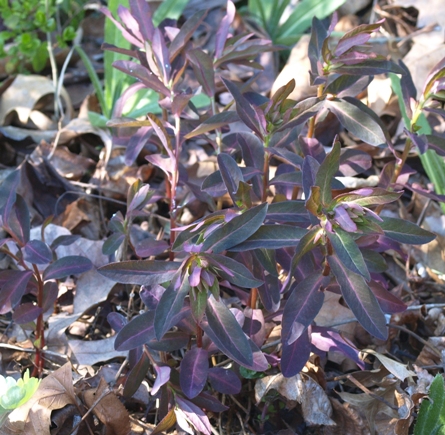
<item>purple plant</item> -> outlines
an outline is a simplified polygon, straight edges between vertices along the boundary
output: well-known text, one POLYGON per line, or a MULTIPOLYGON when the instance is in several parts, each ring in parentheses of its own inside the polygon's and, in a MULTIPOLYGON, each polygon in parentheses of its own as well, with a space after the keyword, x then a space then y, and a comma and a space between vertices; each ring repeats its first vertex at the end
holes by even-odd
MULTIPOLYGON (((146 311, 128 319, 114 312, 107 317, 116 333, 115 349, 129 351, 130 367, 123 394, 131 397, 151 367, 156 378, 151 394, 160 396, 161 421, 154 433, 169 429, 175 423, 190 433, 189 424, 204 434, 212 433, 206 411, 219 412, 227 408, 211 394, 212 389, 225 394, 237 394, 242 386, 239 376, 254 377, 270 368, 290 378, 302 370, 312 349, 341 351, 362 366, 357 349, 336 331, 317 326, 314 321, 324 302, 325 292, 339 292, 364 329, 381 340, 388 338, 385 314, 404 310, 404 304, 383 285, 386 266, 383 251, 400 248, 400 244, 423 244, 433 240, 434 235, 405 220, 379 216, 382 207, 399 199, 403 192, 395 177, 377 187, 347 191, 336 176, 361 174, 371 166, 371 158, 364 152, 343 147, 335 136, 329 153, 316 138, 317 126, 331 113, 355 138, 374 146, 387 146, 394 153, 401 170, 405 160, 396 154, 387 130, 376 114, 355 97, 370 84, 374 74, 391 72, 403 75, 402 82, 407 105, 411 88, 405 68, 370 52, 366 42, 382 23, 359 26, 336 41, 330 36, 336 21, 328 28, 314 18, 309 49, 311 83, 318 88, 317 96, 297 102, 288 98, 295 85, 292 80, 270 99, 250 90, 249 84, 230 81, 228 72, 233 65, 261 68, 256 59, 262 52, 274 50, 270 42, 250 35, 230 35, 230 31, 236 7, 229 0, 226 15, 217 30, 213 48, 203 48, 195 35, 206 15, 198 11, 180 27, 154 27, 148 5, 144 0, 130 0, 130 9, 119 8, 119 22, 106 12, 136 49, 126 50, 108 45, 103 48, 130 55, 134 60, 116 61, 114 66, 137 80, 118 101, 111 127, 115 127, 115 143, 126 144, 125 162, 132 165, 144 147, 151 150, 146 159, 165 174, 165 189, 155 190, 137 181, 130 189, 125 216, 119 212, 110 221, 110 234, 103 251, 120 259, 98 269, 101 274, 117 282, 140 286, 139 294, 146 311), (151 239, 141 246, 133 240, 132 220, 144 214, 144 207, 161 196, 170 203, 169 244, 151 239), (188 179, 179 157, 185 142, 196 138, 210 146, 217 156, 218 169, 198 186, 188 179), (161 118, 149 113, 145 120, 120 119, 121 109, 131 94, 146 87, 160 94, 161 118), (211 213, 183 228, 177 225, 179 213, 187 201, 179 202, 179 186, 184 198, 208 204, 211 213), (266 320, 282 327, 279 346, 266 345, 266 320), (208 110, 198 110, 190 100, 201 91, 211 99, 208 110), (224 88, 235 102, 218 110, 216 96, 224 88), (190 89, 185 74, 192 74, 200 88, 190 89), (233 206, 222 209, 220 198, 227 194, 233 206), (279 162, 274 178, 269 178, 270 161, 279 162), (167 251, 169 260, 144 259, 167 251), (228 126, 236 122, 244 124, 242 130, 229 131, 228 126), (139 127, 135 135, 127 136, 123 127, 139 127), (215 364, 220 354, 228 365, 215 364), (231 304, 222 293, 233 296, 231 304), (138 259, 126 259, 129 252, 138 259)), ((42 349, 44 290, 50 280, 86 270, 91 265, 73 267, 72 258, 53 261, 52 249, 43 242, 29 241, 29 216, 22 198, 14 193, 18 175, 12 175, 2 185, 0 203, 4 228, 18 248, 19 254, 10 253, 3 239, 1 251, 10 254, 24 270, 0 272, 1 296, 11 310, 30 313, 26 321, 37 319, 37 349, 42 349), (20 299, 36 282, 38 309, 21 309, 20 299), (39 262, 51 263, 41 276, 36 267, 39 262)), ((441 63, 430 77, 425 93, 430 96, 442 91, 444 68, 441 63)), ((408 136, 416 144, 425 139, 412 130, 408 136)))
POLYGON ((0 187, 0 226, 9 236, 0 240, 0 253, 5 254, 11 258, 16 268, 0 271, 0 315, 13 311, 12 320, 20 325, 31 324, 35 331, 34 344, 36 353, 33 376, 41 376, 44 362, 43 358, 45 343, 43 314, 53 309, 58 293, 58 280, 85 272, 92 268, 92 263, 87 257, 73 255, 57 258, 56 248, 61 245, 69 245, 75 241, 76 236, 61 236, 57 238, 50 244, 45 242, 45 227, 51 223, 51 219, 47 219, 42 226, 41 235, 41 240, 30 239, 30 215, 28 207, 24 199, 17 193, 22 169, 17 169, 4 180, 0 187), (34 297, 35 302, 28 302, 23 299, 26 294, 34 297))

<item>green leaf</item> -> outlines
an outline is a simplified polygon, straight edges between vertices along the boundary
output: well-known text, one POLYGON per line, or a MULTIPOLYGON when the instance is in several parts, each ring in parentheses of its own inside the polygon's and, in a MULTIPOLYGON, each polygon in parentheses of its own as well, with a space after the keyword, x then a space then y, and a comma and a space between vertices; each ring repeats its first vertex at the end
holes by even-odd
POLYGON ((188 2, 188 0, 165 0, 160 3, 153 16, 153 22, 156 27, 163 21, 167 18, 171 19, 176 20, 181 16, 184 9, 188 2))
POLYGON ((378 145, 386 143, 385 135, 378 123, 368 116, 368 114, 363 111, 358 107, 346 101, 338 99, 326 100, 326 106, 338 119, 343 126, 351 133, 368 144, 377 146, 378 145))
POLYGON ((370 275, 362 254, 354 240, 349 233, 340 228, 336 228, 334 233, 326 232, 336 253, 341 262, 350 270, 361 275, 368 281, 370 280, 370 275))
POLYGON ((346 1, 344 0, 301 0, 283 25, 281 25, 278 32, 279 36, 274 43, 279 44, 288 44, 291 42, 295 43, 301 35, 310 27, 313 16, 322 19, 333 13, 337 9, 346 1))
POLYGON ((404 192, 399 192, 389 191, 385 189, 379 188, 365 188, 354 191, 336 196, 334 200, 334 204, 345 202, 352 203, 365 207, 372 205, 377 205, 390 203, 396 201, 404 192))
POLYGON ((341 147, 340 142, 336 141, 330 153, 326 157, 318 169, 317 174, 315 180, 315 185, 320 187, 320 197, 321 203, 326 205, 330 203, 332 199, 332 195, 331 186, 332 180, 337 172, 339 168, 339 164, 340 154, 341 147))
MULTIPOLYGON (((129 76, 114 68, 112 65, 116 60, 128 59, 128 57, 108 50, 104 51, 104 106, 100 100, 104 115, 110 119, 112 110, 117 99, 125 88, 130 84, 132 80, 129 76)), ((125 49, 131 49, 131 44, 124 37, 121 32, 111 20, 105 19, 104 42, 125 49)), ((108 8, 114 16, 119 6, 129 8, 129 0, 108 0, 108 8)), ((97 90, 95 86, 96 93, 97 90)))
POLYGON ((429 398, 423 399, 420 408, 417 421, 414 428, 414 435, 445 435, 445 395, 444 380, 442 374, 437 374, 430 386, 429 393, 429 398))
POLYGON ((384 221, 378 224, 383 230, 386 236, 391 239, 401 243, 412 244, 424 244, 430 242, 436 238, 434 234, 421 228, 417 225, 408 221, 402 219, 386 217, 382 217, 384 221))

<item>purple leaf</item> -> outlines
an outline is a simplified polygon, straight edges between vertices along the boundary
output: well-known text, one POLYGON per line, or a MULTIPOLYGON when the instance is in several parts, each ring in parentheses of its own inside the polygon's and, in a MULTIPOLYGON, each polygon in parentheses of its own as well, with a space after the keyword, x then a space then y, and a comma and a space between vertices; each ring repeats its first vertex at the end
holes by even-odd
POLYGON ((234 122, 238 122, 240 119, 237 113, 233 111, 225 111, 209 117, 196 128, 184 136, 186 140, 196 136, 209 132, 222 127, 226 125, 234 122))
POLYGON ((121 32, 125 39, 131 43, 132 44, 140 48, 143 48, 143 43, 135 37, 128 31, 123 27, 121 23, 116 20, 108 9, 104 7, 99 8, 100 13, 101 12, 109 18, 116 26, 121 32))
POLYGON ((384 60, 369 59, 359 63, 355 65, 347 65, 338 67, 335 69, 336 73, 342 74, 361 75, 359 76, 367 75, 371 75, 384 74, 390 72, 398 74, 404 74, 404 70, 399 66, 392 61, 384 60))
POLYGON ((214 253, 218 253, 228 249, 245 240, 253 234, 260 226, 264 221, 267 211, 267 202, 252 208, 234 218, 223 226, 217 229, 206 238, 202 247, 202 251, 212 250, 214 253))
POLYGON ((138 25, 139 30, 144 40, 151 41, 153 36, 154 28, 152 17, 151 10, 148 4, 145 0, 130 0, 129 4, 132 15, 136 20, 138 25))
POLYGON ((58 286, 56 282, 49 281, 44 284, 43 291, 43 295, 42 308, 44 313, 45 313, 50 309, 54 310, 54 304, 57 299, 58 295, 58 286))
POLYGON ((300 169, 303 163, 303 160, 299 155, 292 151, 290 151, 284 148, 270 147, 265 150, 273 155, 276 155, 280 157, 293 166, 299 169, 300 169))
POLYGON ((146 87, 164 95, 165 96, 170 96, 171 93, 165 85, 150 71, 145 67, 135 62, 126 60, 118 60, 113 63, 113 66, 117 69, 137 79, 143 83, 146 87))
POLYGON ((151 256, 155 256, 160 254, 167 250, 169 246, 167 242, 160 240, 156 240, 151 238, 147 238, 139 242, 135 246, 135 251, 137 256, 142 258, 146 258, 151 256))
POLYGON ((240 380, 238 376, 231 370, 226 369, 218 367, 214 367, 208 370, 208 378, 212 388, 219 392, 223 394, 238 394, 241 390, 242 385, 240 380))
POLYGON ((301 222, 306 223, 308 220, 308 214, 305 205, 304 201, 300 200, 292 200, 288 201, 285 201, 273 203, 269 205, 267 211, 266 220, 277 222, 301 222))
POLYGON ((260 286, 263 282, 253 277, 252 273, 242 264, 232 258, 221 255, 213 254, 204 254, 203 257, 207 259, 216 270, 217 274, 224 279, 237 286, 250 288, 260 286))
POLYGON ((10 229, 23 244, 28 243, 30 236, 30 215, 28 207, 25 201, 22 196, 17 194, 15 203, 11 214, 8 223, 10 229))
POLYGON ((17 194, 17 189, 20 183, 20 170, 15 170, 9 175, 5 178, 0 187, 0 210, 2 217, 4 226, 8 224, 9 216, 13 206, 16 200, 17 194))
POLYGON ((181 278, 180 276, 172 278, 172 282, 163 294, 156 309, 154 325, 157 340, 160 340, 165 333, 173 326, 175 321, 177 321, 176 315, 180 312, 184 304, 184 300, 190 290, 189 277, 188 273, 185 273, 181 278))
POLYGON ((356 204, 363 207, 367 207, 371 205, 387 204, 396 201, 402 195, 402 191, 395 192, 380 188, 368 188, 364 189, 360 189, 344 194, 339 195, 335 197, 335 201, 341 203, 351 203, 356 204))
POLYGON ((128 31, 130 33, 139 41, 143 41, 144 38, 139 30, 139 25, 135 18, 132 14, 129 9, 121 5, 119 5, 117 9, 117 13, 120 20, 125 27, 128 31))
POLYGON ((383 217, 383 222, 379 223, 379 226, 383 229, 385 236, 400 243, 413 244, 424 244, 430 242, 436 238, 434 234, 421 228, 417 225, 406 220, 397 218, 383 217))
POLYGON ((5 270, 5 271, 0 272, 0 314, 4 314, 9 311, 17 305, 26 291, 28 283, 33 275, 34 274, 30 271, 5 270))
POLYGON ((412 133, 405 128, 404 131, 411 140, 414 145, 419 149, 420 154, 424 154, 427 151, 428 147, 428 140, 426 136, 424 135, 419 135, 415 133, 412 133))
POLYGON ((169 53, 165 41, 164 37, 161 32, 160 28, 155 28, 153 32, 153 36, 151 40, 151 48, 156 58, 156 62, 160 73, 161 73, 164 83, 168 83, 170 81, 171 67, 169 57, 169 53))
POLYGON ((247 306, 244 310, 244 317, 245 315, 244 323, 242 328, 244 332, 248 335, 255 344, 259 347, 263 345, 266 334, 266 330, 264 326, 264 318, 263 313, 261 309, 253 309, 247 306))
POLYGON ((331 100, 326 100, 325 103, 328 109, 334 113, 342 125, 351 133, 368 144, 374 145, 378 145, 386 143, 386 137, 379 124, 371 118, 360 108, 344 100, 336 99, 331 100))
POLYGON ((220 58, 223 52, 225 44, 227 39, 230 26, 234 19, 236 11, 234 4, 231 0, 228 0, 227 5, 227 13, 222 20, 216 34, 215 47, 215 59, 220 58))
POLYGON ((112 312, 107 315, 107 320, 113 330, 118 333, 122 330, 122 328, 128 324, 128 321, 126 317, 119 313, 115 312, 112 312))
POLYGON ((248 128, 252 129, 256 133, 262 138, 263 132, 259 120, 255 111, 252 107, 248 101, 242 94, 238 88, 234 83, 224 79, 222 80, 226 87, 232 95, 236 102, 236 110, 238 115, 248 128))
POLYGON ((61 279, 71 275, 78 275, 88 271, 94 266, 88 258, 80 256, 67 256, 57 260, 48 266, 45 270, 43 274, 43 280, 46 281, 52 279, 61 279))
POLYGON ((196 347, 186 352, 186 353, 181 363, 180 370, 180 385, 182 390, 187 397, 191 399, 197 396, 202 390, 206 384, 209 367, 207 350, 196 347))
POLYGON ((386 340, 388 334, 387 330, 385 317, 374 295, 364 280, 362 276, 351 271, 344 266, 337 256, 331 254, 328 259, 331 269, 341 289, 342 294, 346 302, 360 323, 369 333, 382 340, 386 340))
POLYGON ((279 249, 279 248, 296 246, 302 237, 307 233, 306 229, 293 226, 279 224, 281 225, 263 225, 252 235, 246 240, 238 245, 236 245, 228 249, 231 251, 238 252, 260 248, 271 249, 279 249))
POLYGON ((24 250, 24 257, 25 261, 36 264, 46 264, 52 261, 53 257, 50 249, 47 244, 41 241, 37 240, 31 240, 25 245, 24 250))
POLYGON ((280 292, 281 284, 277 276, 271 275, 266 274, 264 269, 260 265, 259 271, 255 275, 259 274, 259 276, 263 278, 264 284, 258 287, 258 291, 261 301, 264 306, 265 310, 270 313, 275 312, 279 309, 281 296, 280 292))
POLYGON ((319 312, 323 304, 324 298, 323 288, 329 283, 329 278, 325 277, 321 274, 321 270, 317 270, 295 285, 290 295, 286 302, 283 314, 282 325, 282 339, 283 343, 290 345, 301 336, 305 330, 309 327, 319 312))
POLYGON ((192 402, 199 407, 207 410, 213 412, 220 412, 225 411, 229 409, 228 407, 224 405, 210 394, 205 392, 202 392, 196 397, 192 399, 192 402))
POLYGON ((127 398, 131 397, 136 393, 138 389, 145 377, 148 371, 150 365, 150 361, 146 353, 143 351, 137 363, 133 366, 128 374, 125 384, 123 392, 123 396, 127 398))
POLYGON ((367 170, 372 166, 372 160, 371 156, 367 153, 359 150, 351 149, 347 149, 342 152, 340 159, 340 170, 344 176, 354 176, 358 174, 362 173, 367 170))
POLYGON ((374 281, 370 281, 370 287, 373 293, 376 297, 383 312, 385 313, 392 314, 399 313, 405 311, 407 307, 404 302, 395 296, 386 289, 380 284, 374 281))
POLYGON ((244 366, 250 366, 253 362, 253 354, 246 336, 234 316, 223 303, 222 301, 218 301, 211 295, 208 299, 206 313, 208 324, 202 324, 202 327, 218 348, 228 356, 244 366))
POLYGON ((125 165, 130 166, 135 162, 137 157, 152 135, 153 131, 152 127, 142 127, 135 133, 137 134, 132 135, 128 143, 125 153, 125 165))
POLYGON ((150 310, 154 310, 157 306, 162 295, 166 289, 160 285, 156 284, 152 286, 142 286, 139 293, 140 297, 142 301, 150 310))
POLYGON ((51 249, 54 250, 58 247, 61 246, 68 246, 72 244, 80 238, 80 236, 78 235, 62 235, 64 236, 60 236, 53 240, 53 241, 50 246, 51 249))
POLYGON ((104 255, 114 255, 116 251, 117 251, 124 241, 125 239, 125 234, 117 233, 113 233, 115 234, 110 235, 107 239, 102 246, 102 251, 104 255))
POLYGON ((155 311, 148 311, 141 314, 134 318, 119 331, 116 337, 114 346, 116 350, 121 351, 131 350, 146 343, 155 337, 154 328, 154 323, 155 311))
POLYGON ((324 204, 329 204, 332 199, 332 191, 331 186, 335 176, 339 168, 339 162, 341 146, 339 142, 335 141, 332 149, 330 153, 326 156, 324 160, 321 164, 317 172, 315 179, 315 186, 320 187, 321 203, 324 204))
POLYGON ((170 379, 171 368, 168 366, 163 366, 153 365, 154 368, 156 372, 157 376, 150 393, 152 396, 156 395, 156 394, 163 385, 167 383, 170 379))
POLYGON ((30 302, 28 302, 20 305, 15 309, 12 317, 15 322, 20 325, 32 322, 37 319, 40 314, 42 313, 42 309, 38 306, 30 302))
POLYGON ((225 153, 222 153, 217 156, 217 159, 221 175, 228 192, 234 202, 236 202, 235 194, 238 190, 240 181, 244 181, 242 173, 236 162, 230 155, 225 153))
POLYGON ((310 335, 309 331, 306 331, 295 341, 291 344, 287 344, 283 343, 281 359, 281 370, 284 377, 292 377, 299 373, 302 370, 310 356, 311 344, 309 336, 310 335))
POLYGON ((328 237, 331 242, 335 252, 342 264, 352 271, 361 275, 366 281, 370 281, 370 275, 361 252, 356 243, 349 233, 337 227, 333 233, 327 232, 328 237))
POLYGON ((197 12, 184 23, 181 27, 179 31, 172 41, 169 47, 170 55, 170 61, 172 62, 177 56, 187 45, 187 44, 197 29, 204 19, 207 13, 208 12, 204 10, 202 10, 197 12))
POLYGON ((175 399, 178 407, 185 415, 187 419, 194 427, 197 431, 201 432, 205 435, 211 435, 211 426, 207 416, 204 411, 199 408, 191 402, 187 400, 182 398, 178 394, 175 399))
POLYGON ((328 328, 312 326, 311 340, 312 344, 317 348, 323 351, 328 352, 335 351, 340 352, 351 359, 363 370, 365 369, 365 363, 359 356, 359 351, 353 344, 336 332, 328 328))
POLYGON ((168 352, 172 352, 184 348, 188 345, 191 336, 187 333, 179 331, 168 331, 163 337, 160 341, 153 339, 146 343, 149 348, 157 351, 168 352))
POLYGON ((190 62, 192 67, 195 74, 195 78, 203 88, 206 95, 211 98, 215 95, 215 78, 212 58, 206 53, 200 49, 195 49, 187 51, 187 57, 190 62))
POLYGON ((150 286, 151 285, 160 284, 171 280, 178 270, 180 269, 181 263, 175 262, 169 262, 149 260, 135 260, 131 261, 126 261, 107 264, 98 269, 99 273, 114 281, 126 284, 133 284, 150 286))

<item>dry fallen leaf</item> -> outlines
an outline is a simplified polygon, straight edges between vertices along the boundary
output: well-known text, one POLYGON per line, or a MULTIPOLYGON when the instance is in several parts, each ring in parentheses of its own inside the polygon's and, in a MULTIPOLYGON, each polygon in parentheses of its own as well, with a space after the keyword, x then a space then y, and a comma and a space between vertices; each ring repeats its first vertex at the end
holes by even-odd
POLYGON ((287 399, 287 407, 291 408, 295 407, 297 403, 301 404, 303 416, 307 425, 335 425, 335 422, 331 419, 332 413, 332 406, 324 390, 310 377, 302 373, 286 379, 282 374, 271 375, 257 380, 255 386, 255 398, 258 404, 266 394, 271 390, 275 390, 282 396, 287 399))
POLYGON ((385 368, 397 378, 403 382, 407 377, 416 376, 416 374, 412 371, 407 369, 407 366, 383 355, 371 349, 364 349, 361 353, 364 357, 368 354, 374 355, 381 363, 385 368))
POLYGON ((90 408, 94 406, 93 412, 96 416, 106 427, 106 435, 126 435, 130 433, 130 421, 128 413, 124 406, 113 392, 109 390, 108 384, 102 378, 97 389, 91 389, 86 391, 82 394, 85 404, 90 408))
POLYGON ((42 380, 37 390, 31 399, 23 405, 16 409, 8 416, 8 420, 0 430, 0 435, 16 435, 20 434, 33 435, 50 435, 51 417, 52 410, 60 409, 67 405, 71 404, 77 406, 77 401, 73 386, 71 367, 70 363, 64 364, 64 366, 50 374, 49 376, 42 380))

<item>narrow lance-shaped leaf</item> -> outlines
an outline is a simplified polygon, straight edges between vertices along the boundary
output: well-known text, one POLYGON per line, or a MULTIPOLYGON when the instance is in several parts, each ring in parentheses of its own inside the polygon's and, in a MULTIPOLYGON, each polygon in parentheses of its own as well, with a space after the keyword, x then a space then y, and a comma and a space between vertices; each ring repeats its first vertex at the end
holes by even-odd
POLYGON ((266 216, 268 203, 264 203, 253 208, 234 218, 227 223, 210 234, 205 240, 202 247, 202 251, 213 250, 214 253, 219 253, 236 245, 250 237, 260 226, 263 222, 266 216))
POLYGON ((117 334, 114 345, 116 350, 121 351, 131 350, 146 343, 155 337, 154 328, 154 318, 155 312, 151 310, 137 316, 124 326, 117 334))
POLYGON ((232 313, 227 308, 222 301, 218 301, 211 295, 208 300, 206 313, 208 324, 203 324, 202 327, 206 333, 212 332, 210 336, 216 346, 228 356, 243 365, 251 365, 253 362, 253 356, 249 341, 232 313))
POLYGON ((227 188, 229 194, 234 202, 236 201, 235 195, 238 190, 239 184, 242 180, 244 182, 242 173, 238 165, 234 159, 230 155, 225 153, 222 153, 217 156, 217 159, 223 181, 227 188))
POLYGON ((316 270, 295 286, 286 302, 283 314, 282 327, 282 342, 289 345, 296 341, 309 326, 318 314, 323 304, 324 298, 324 293, 322 287, 327 285, 329 278, 322 275, 321 270, 316 270))
POLYGON ((307 233, 306 229, 301 228, 288 225, 262 225, 255 233, 242 243, 231 248, 228 249, 231 251, 240 252, 259 248, 272 249, 277 249, 286 247, 297 246, 301 238, 307 233))
POLYGON ((209 367, 208 356, 208 351, 202 348, 195 347, 187 352, 186 353, 181 363, 180 370, 180 385, 182 390, 187 397, 191 399, 197 396, 202 390, 206 384, 209 367))
POLYGON ((149 260, 138 260, 134 261, 126 261, 107 264, 98 269, 98 272, 108 278, 118 282, 126 284, 149 285, 161 284, 171 280, 181 266, 181 263, 175 262, 169 262, 149 260))
POLYGON ((387 204, 395 201, 401 196, 403 192, 399 191, 398 192, 390 191, 380 188, 362 188, 348 193, 339 195, 335 197, 333 202, 336 203, 344 202, 349 203, 353 203, 365 207, 372 205, 387 204))
POLYGON ((24 260, 36 264, 44 264, 49 263, 53 259, 51 251, 47 244, 39 240, 31 240, 25 245, 24 250, 24 260))
POLYGON ((327 234, 336 254, 342 263, 350 270, 361 275, 368 281, 370 280, 370 275, 361 252, 354 240, 348 233, 340 228, 336 228, 334 233, 327 232, 327 234))
POLYGON ((364 280, 362 276, 351 271, 344 266, 337 256, 332 255, 328 257, 330 267, 341 289, 344 299, 362 326, 370 333, 379 339, 386 340, 388 334, 387 330, 385 317, 378 303, 376 298, 364 280))
POLYGON ((328 109, 332 111, 337 117, 342 125, 350 132, 365 142, 372 145, 378 145, 386 143, 386 137, 379 124, 378 124, 364 112, 354 105, 342 100, 335 99, 331 100, 326 100, 325 103, 328 109))
POLYGON ((150 366, 150 361, 146 353, 143 351, 139 360, 134 367, 132 367, 128 375, 123 392, 123 396, 127 398, 131 398, 137 391, 141 384, 147 374, 148 370, 150 366))
POLYGON ((219 367, 212 367, 208 372, 208 378, 211 385, 215 390, 223 394, 237 394, 240 392, 242 385, 240 380, 238 376, 232 370, 226 369, 219 367))
POLYGON ((205 94, 211 98, 215 95, 215 78, 214 73, 213 62, 210 56, 201 49, 195 49, 187 51, 187 57, 191 64, 195 74, 196 79, 203 88, 205 94))
POLYGON ((200 135, 224 126, 230 123, 236 122, 240 119, 237 113, 233 111, 225 111, 212 116, 207 119, 196 128, 189 133, 185 135, 185 139, 189 139, 196 136, 200 135))
POLYGON ((189 281, 189 276, 186 272, 181 278, 178 272, 177 278, 173 278, 170 285, 163 294, 156 309, 154 324, 156 336, 157 340, 161 340, 162 336, 174 325, 175 317, 180 311, 184 304, 184 300, 191 288, 189 281))
POLYGON ((383 217, 383 222, 379 223, 379 226, 383 229, 385 236, 400 243, 413 244, 421 244, 428 243, 435 239, 436 236, 432 233, 421 228, 415 224, 405 220, 396 218, 383 217))
POLYGON ((296 248, 296 252, 292 260, 291 266, 289 271, 288 276, 283 286, 283 290, 284 292, 288 290, 290 286, 294 272, 299 262, 304 255, 316 247, 320 242, 319 233, 322 229, 318 226, 311 229, 306 235, 302 237, 296 248), (318 240, 315 239, 318 238, 318 240))
POLYGON ((310 356, 311 344, 309 336, 310 335, 309 331, 305 331, 300 337, 291 344, 287 344, 283 343, 282 350, 281 360, 280 364, 282 373, 284 377, 292 377, 299 373, 304 367, 310 356))
POLYGON ((222 19, 216 34, 215 49, 215 58, 217 59, 221 57, 227 39, 230 26, 233 21, 235 16, 236 10, 234 3, 230 0, 228 0, 227 5, 227 12, 223 19, 222 19))
POLYGON ((184 48, 190 39, 205 17, 208 11, 202 10, 197 12, 191 17, 181 26, 180 30, 171 43, 169 47, 170 57, 171 63, 184 48))
POLYGON ((175 400, 178 407, 185 415, 188 421, 190 421, 196 430, 206 435, 211 435, 211 426, 207 416, 204 411, 199 408, 191 402, 177 395, 175 400))
POLYGON ((2 215, 4 225, 8 223, 9 215, 14 204, 16 200, 17 191, 20 181, 20 170, 16 170, 6 177, 0 186, 0 211, 2 215))
POLYGON ((46 268, 43 274, 43 279, 44 281, 52 279, 61 279, 71 275, 77 275, 86 272, 91 269, 93 265, 89 259, 85 257, 79 256, 67 256, 57 260, 46 268))
POLYGON ((340 153, 341 147, 340 142, 335 141, 333 147, 331 151, 326 157, 323 162, 320 166, 317 172, 315 179, 315 185, 320 187, 320 198, 322 203, 328 205, 332 198, 331 184, 334 177, 338 170, 339 166, 340 153))
POLYGON ((222 80, 226 87, 232 95, 236 102, 236 109, 238 114, 241 119, 247 126, 261 137, 263 133, 258 119, 256 114, 254 110, 246 98, 242 94, 236 85, 228 80, 222 79, 222 80))
POLYGON ((237 286, 250 288, 260 286, 263 282, 260 280, 255 278, 246 266, 231 258, 223 255, 213 254, 205 254, 201 257, 208 259, 210 263, 216 270, 217 274, 224 279, 237 286))
POLYGON ((0 283, 5 279, 5 282, 1 284, 0 299, 0 314, 3 314, 9 311, 19 303, 26 290, 29 281, 34 274, 30 271, 26 271, 6 270, 0 273, 0 283))

